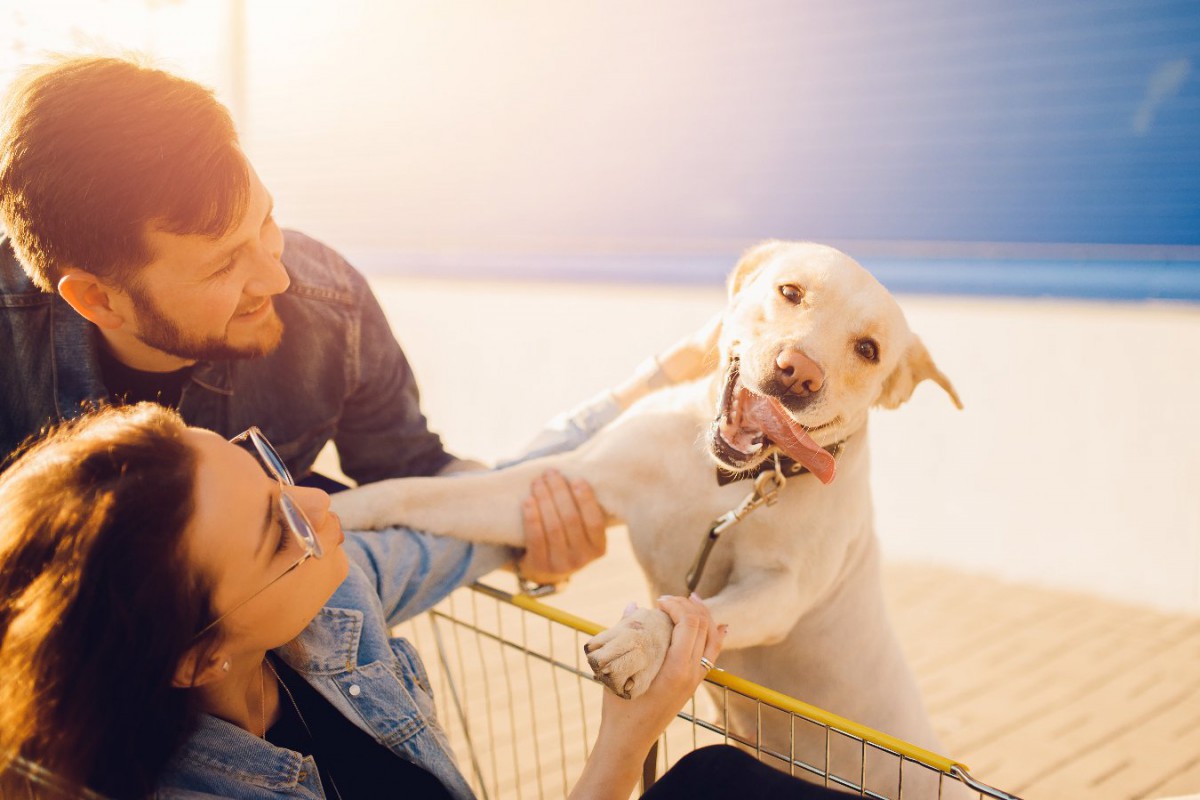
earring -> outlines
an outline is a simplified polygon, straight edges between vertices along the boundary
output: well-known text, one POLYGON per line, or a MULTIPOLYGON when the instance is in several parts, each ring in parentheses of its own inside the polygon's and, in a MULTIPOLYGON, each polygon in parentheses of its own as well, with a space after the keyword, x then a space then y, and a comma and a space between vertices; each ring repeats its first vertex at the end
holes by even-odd
POLYGON ((230 662, 227 660, 223 662, 222 667, 221 667, 224 672, 228 672, 230 668, 230 662))

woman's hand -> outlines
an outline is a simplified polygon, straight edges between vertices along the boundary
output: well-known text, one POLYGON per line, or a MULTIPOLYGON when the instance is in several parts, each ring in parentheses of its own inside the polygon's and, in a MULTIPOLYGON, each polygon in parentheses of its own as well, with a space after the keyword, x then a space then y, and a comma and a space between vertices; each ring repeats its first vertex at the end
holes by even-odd
POLYGON ((715 664, 728 626, 717 626, 707 608, 696 594, 689 598, 667 596, 659 599, 657 606, 670 616, 674 625, 670 645, 661 669, 645 693, 634 700, 625 700, 608 691, 604 692, 600 731, 583 773, 571 796, 575 800, 607 798, 627 798, 639 778, 642 761, 650 747, 694 693, 709 671, 701 661, 702 657, 715 664))
POLYGON ((657 606, 669 615, 674 625, 667 654, 661 669, 644 694, 634 700, 626 700, 611 692, 605 692, 602 710, 601 736, 605 735, 605 727, 612 729, 614 735, 638 742, 638 749, 644 754, 694 693, 709 671, 700 661, 702 656, 714 664, 720 652, 727 626, 718 627, 706 607, 696 594, 689 598, 666 596, 659 599, 657 606))

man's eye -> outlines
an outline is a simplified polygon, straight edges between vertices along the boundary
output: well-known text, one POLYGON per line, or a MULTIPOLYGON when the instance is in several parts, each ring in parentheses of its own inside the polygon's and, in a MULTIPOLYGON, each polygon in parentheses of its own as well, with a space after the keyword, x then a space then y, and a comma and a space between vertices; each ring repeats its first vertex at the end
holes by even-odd
POLYGON ((210 278, 217 278, 229 273, 233 270, 237 260, 231 259, 229 262, 216 271, 210 274, 210 278))

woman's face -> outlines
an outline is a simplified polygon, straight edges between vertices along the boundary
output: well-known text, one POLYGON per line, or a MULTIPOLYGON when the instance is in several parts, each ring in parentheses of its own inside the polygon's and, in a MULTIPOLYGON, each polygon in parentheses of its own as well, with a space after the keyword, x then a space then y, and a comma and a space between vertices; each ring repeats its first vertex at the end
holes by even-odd
POLYGON ((329 496, 319 489, 286 486, 282 488, 310 520, 325 553, 321 559, 310 558, 271 585, 305 554, 279 513, 280 484, 266 473, 254 455, 205 429, 189 428, 186 437, 198 454, 194 513, 185 536, 189 560, 212 581, 214 606, 217 616, 263 590, 223 620, 226 646, 232 649, 261 650, 277 647, 294 638, 304 629, 346 577, 349 563, 340 545, 344 539, 339 519, 330 510, 329 496))

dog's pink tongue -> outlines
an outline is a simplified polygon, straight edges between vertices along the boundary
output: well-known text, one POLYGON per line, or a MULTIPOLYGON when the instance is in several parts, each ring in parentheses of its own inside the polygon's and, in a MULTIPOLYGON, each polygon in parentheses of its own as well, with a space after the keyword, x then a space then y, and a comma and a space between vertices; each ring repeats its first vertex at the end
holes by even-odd
POLYGON ((781 404, 773 398, 767 398, 747 392, 743 400, 743 414, 754 420, 770 440, 792 459, 806 467, 824 484, 829 484, 835 477, 836 462, 833 456, 814 441, 804 428, 790 418, 781 404))

